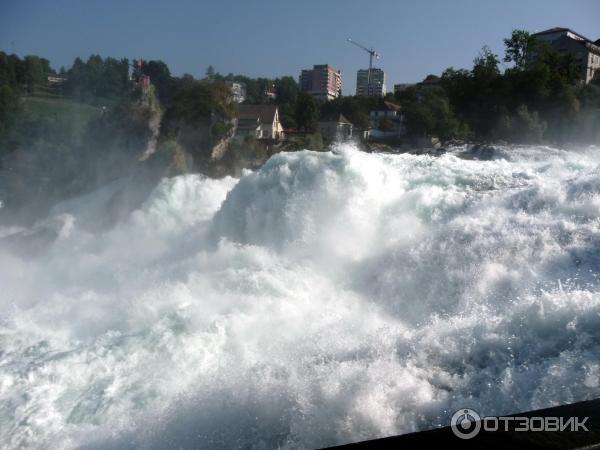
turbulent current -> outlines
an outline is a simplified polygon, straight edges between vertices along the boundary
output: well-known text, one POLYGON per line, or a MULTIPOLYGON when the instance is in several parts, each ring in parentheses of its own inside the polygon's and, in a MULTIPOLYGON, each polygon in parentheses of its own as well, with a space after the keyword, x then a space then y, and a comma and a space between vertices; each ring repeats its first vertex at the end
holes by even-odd
POLYGON ((457 408, 470 407, 485 415, 509 413, 600 397, 600 148, 568 151, 544 147, 501 148, 482 161, 461 148, 440 157, 362 153, 349 146, 339 146, 331 152, 301 152, 276 154, 258 171, 219 180, 192 174, 163 180, 137 209, 108 227, 96 227, 111 196, 111 186, 55 207, 50 217, 29 230, 0 229, 0 368, 0 447, 61 448, 312 448, 444 426, 457 408))

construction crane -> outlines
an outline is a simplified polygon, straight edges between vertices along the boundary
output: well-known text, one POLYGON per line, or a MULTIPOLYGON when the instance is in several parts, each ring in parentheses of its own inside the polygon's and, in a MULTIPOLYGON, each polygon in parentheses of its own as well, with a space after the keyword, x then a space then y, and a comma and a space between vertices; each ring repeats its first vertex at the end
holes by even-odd
POLYGON ((371 91, 371 76, 373 57, 377 59, 381 58, 381 55, 377 51, 372 48, 370 49, 365 46, 358 43, 354 41, 350 38, 348 38, 347 41, 352 44, 360 48, 365 51, 369 54, 369 65, 367 81, 367 96, 369 96, 371 91))

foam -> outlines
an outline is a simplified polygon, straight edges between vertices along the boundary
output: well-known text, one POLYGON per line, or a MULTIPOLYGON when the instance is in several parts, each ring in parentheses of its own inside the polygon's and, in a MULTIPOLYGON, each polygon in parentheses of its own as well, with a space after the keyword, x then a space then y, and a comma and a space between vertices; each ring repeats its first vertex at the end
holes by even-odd
POLYGON ((50 246, 34 256, 21 256, 0 247, 0 308, 0 445, 6 447, 59 448, 274 447, 311 448, 447 425, 453 411, 467 406, 486 414, 510 413, 600 396, 600 298, 597 282, 600 190, 598 149, 571 152, 545 147, 505 148, 489 161, 464 160, 457 151, 438 158, 409 155, 365 154, 341 145, 331 153, 303 152, 275 154, 259 171, 220 181, 192 175, 163 180, 137 210, 106 230, 88 226, 104 208, 107 189, 54 209, 56 215, 69 213, 68 225, 50 246))

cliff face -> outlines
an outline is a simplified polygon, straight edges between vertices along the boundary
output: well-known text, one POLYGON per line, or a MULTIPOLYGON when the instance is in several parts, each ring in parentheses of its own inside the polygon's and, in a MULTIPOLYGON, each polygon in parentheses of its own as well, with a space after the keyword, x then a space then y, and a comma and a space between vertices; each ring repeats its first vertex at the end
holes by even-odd
POLYGON ((161 109, 152 86, 145 90, 133 90, 113 106, 107 101, 106 106, 95 106, 63 98, 22 98, 22 109, 17 116, 8 141, 0 150, 0 220, 19 223, 29 222, 46 213, 55 204, 68 198, 78 196, 123 177, 138 176, 138 172, 147 173, 150 165, 145 162, 155 151, 160 129, 161 109))
POLYGON ((151 133, 145 150, 140 159, 142 162, 153 154, 156 150, 160 133, 160 124, 162 119, 163 111, 158 100, 154 87, 151 84, 150 87, 142 93, 141 102, 140 101, 141 107, 145 108, 149 111, 148 127, 151 133))
POLYGON ((197 171, 210 176, 222 176, 231 172, 232 155, 231 150, 231 142, 235 128, 235 105, 232 101, 230 92, 225 85, 209 82, 196 82, 176 95, 173 102, 165 112, 161 125, 157 158, 166 162, 170 173, 174 170, 197 171), (183 159, 184 167, 180 166, 183 159))
MULTIPOLYGON (((239 154, 231 145, 235 129, 235 108, 228 88, 215 83, 196 82, 183 91, 165 109, 159 102, 153 86, 135 88, 116 103, 98 107, 65 99, 27 99, 24 110, 17 119, 9 146, 0 149, 0 220, 6 219, 17 222, 30 222, 47 213, 53 205, 66 199, 80 195, 123 178, 135 180, 136 186, 153 186, 161 177, 190 172, 200 172, 212 177, 220 177, 234 173, 239 165, 239 154)), ((115 194, 116 206, 125 195, 115 194)), ((143 198, 143 192, 135 198, 143 198)))

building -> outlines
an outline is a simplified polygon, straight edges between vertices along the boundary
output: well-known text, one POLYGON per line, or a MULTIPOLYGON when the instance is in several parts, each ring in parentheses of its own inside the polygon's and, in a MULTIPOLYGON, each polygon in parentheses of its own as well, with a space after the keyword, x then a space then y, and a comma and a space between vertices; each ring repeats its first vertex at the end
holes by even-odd
MULTIPOLYGON (((556 27, 544 31, 532 34, 535 38, 549 44, 558 51, 561 55, 571 54, 575 57, 575 61, 581 68, 581 79, 585 84, 589 83, 593 80, 600 80, 600 39, 594 42, 587 38, 567 28, 556 27)), ((537 55, 535 51, 529 56, 533 61, 537 55)))
POLYGON ((270 100, 274 100, 273 101, 277 99, 277 91, 275 86, 274 84, 267 87, 264 92, 265 97, 270 100))
POLYGON ((59 86, 64 84, 67 80, 67 78, 63 76, 57 75, 49 75, 47 78, 48 85, 51 86, 59 86))
POLYGON ((402 118, 401 110, 400 106, 393 103, 387 101, 383 101, 382 106, 376 109, 369 112, 369 119, 373 127, 378 128, 380 123, 383 119, 387 119, 391 121, 397 121, 402 118))
POLYGON ((63 92, 63 85, 69 80, 65 76, 54 74, 47 76, 47 85, 48 91, 56 95, 62 96, 63 92))
POLYGON ((352 138, 353 130, 353 124, 349 121, 341 114, 334 114, 336 115, 322 117, 318 124, 319 131, 324 139, 331 141, 344 141, 352 138))
POLYGON ((238 120, 236 136, 241 138, 248 137, 252 137, 256 139, 263 139, 280 140, 284 138, 283 128, 279 118, 279 113, 277 105, 245 105, 243 104, 238 106, 238 120))
POLYGON ((369 116, 369 120, 372 127, 369 131, 369 138, 384 139, 398 138, 405 134, 405 129, 402 112, 400 106, 385 100, 380 107, 375 110, 370 111, 369 116))
POLYGON ((386 93, 385 74, 383 70, 379 68, 372 68, 369 81, 369 69, 361 69, 357 71, 356 94, 357 96, 368 97, 383 97, 386 93))
POLYGON ((394 94, 397 94, 404 91, 409 88, 417 86, 416 85, 416 83, 400 83, 398 84, 394 84, 394 94))
POLYGON ((230 89, 233 95, 233 100, 237 103, 241 103, 245 101, 246 97, 246 85, 244 82, 232 81, 227 81, 225 82, 230 89))
POLYGON ((331 66, 327 65, 314 65, 312 69, 302 70, 299 81, 301 91, 309 94, 321 101, 329 101, 341 96, 342 84, 342 80, 341 71, 337 70, 331 66))
POLYGON ((422 81, 416 84, 418 88, 428 88, 441 86, 441 78, 435 75, 430 74, 422 81))

